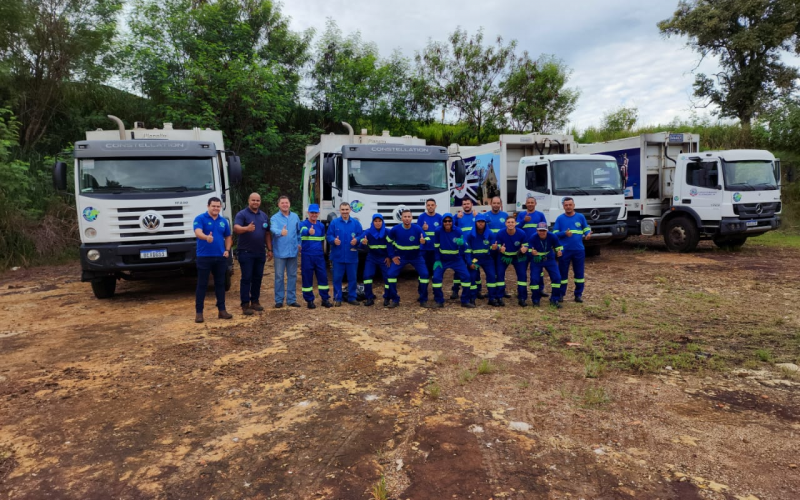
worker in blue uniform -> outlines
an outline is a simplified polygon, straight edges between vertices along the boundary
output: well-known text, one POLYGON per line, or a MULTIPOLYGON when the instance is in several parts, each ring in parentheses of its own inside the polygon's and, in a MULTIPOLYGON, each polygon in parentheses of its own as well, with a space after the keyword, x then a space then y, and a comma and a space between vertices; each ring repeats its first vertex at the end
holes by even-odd
POLYGON ((383 216, 377 213, 372 216, 372 223, 361 235, 361 246, 368 250, 363 273, 363 279, 365 298, 364 306, 372 306, 376 297, 373 291, 373 283, 376 273, 380 272, 384 285, 384 307, 390 306, 390 301, 388 275, 388 271, 391 266, 391 261, 387 250, 388 242, 387 238, 389 231, 385 226, 383 216))
POLYGON ((430 276, 432 276, 433 270, 433 266, 436 260, 436 254, 433 241, 435 232, 441 228, 442 215, 436 213, 437 206, 435 200, 431 198, 426 200, 426 211, 418 216, 417 221, 417 225, 421 227, 425 234, 426 242, 421 250, 430 276))
POLYGON ((561 278, 556 257, 561 257, 563 248, 558 238, 548 231, 547 222, 539 222, 536 233, 528 239, 529 249, 528 253, 531 257, 531 267, 530 284, 533 306, 539 306, 543 294, 538 279, 546 269, 551 281, 552 293, 550 297, 550 304, 557 308, 561 307, 559 302, 561 283, 561 278))
POLYGON ((356 306, 360 305, 357 298, 358 239, 363 231, 360 222, 350 216, 351 206, 346 202, 342 202, 339 208, 341 216, 332 220, 327 233, 327 240, 331 246, 330 258, 333 268, 334 306, 341 307, 343 278, 346 274, 348 284, 348 292, 347 303, 356 306))
MULTIPOLYGON (((536 235, 538 224, 542 222, 547 222, 546 218, 542 212, 536 210, 537 201, 533 196, 529 196, 526 200, 525 205, 526 210, 518 213, 516 218, 517 222, 517 228, 523 230, 527 235, 529 240, 536 235)), ((549 295, 544 292, 544 275, 543 271, 537 282, 540 288, 541 296, 546 297, 549 295)), ((532 262, 532 255, 529 251, 528 256, 529 266, 532 262)))
MULTIPOLYGON (((461 208, 454 218, 454 227, 460 230, 463 234, 464 238, 473 230, 476 214, 473 208, 473 201, 467 197, 462 200, 461 208)), ((451 300, 455 300, 459 298, 459 292, 460 284, 454 281, 450 298, 451 300)), ((477 292, 476 298, 486 298, 481 293, 480 280, 477 284, 473 281, 471 281, 472 290, 477 292)), ((474 297, 472 297, 474 302, 474 297)))
POLYGON ((491 254, 491 247, 494 242, 495 236, 488 230, 488 215, 480 214, 475 217, 475 226, 466 237, 468 266, 470 270, 470 280, 473 285, 471 288, 471 303, 475 303, 477 297, 477 289, 473 284, 481 282, 480 271, 483 270, 486 278, 488 294, 488 306, 499 306, 498 300, 503 296, 498 296, 497 279, 495 271, 496 264, 491 254))
MULTIPOLYGON (((497 280, 500 296, 505 295, 505 275, 508 267, 513 265, 517 280, 517 294, 518 304, 522 307, 526 307, 527 293, 527 267, 528 261, 527 257, 528 245, 527 235, 522 231, 516 229, 516 219, 509 217, 505 222, 506 229, 497 233, 494 244, 492 248, 498 251, 497 265, 498 273, 497 280)), ((500 298, 500 306, 505 305, 500 298)))
POLYGON ((399 306, 399 296, 397 292, 397 280, 401 271, 405 266, 411 264, 419 276, 419 302, 421 307, 428 307, 428 286, 430 279, 420 248, 426 243, 424 232, 418 225, 412 223, 413 218, 410 210, 406 209, 402 213, 402 224, 394 227, 390 230, 387 240, 389 245, 387 249, 393 264, 388 271, 389 291, 391 302, 388 307, 392 308, 399 306))
MULTIPOLYGON (((505 224, 509 216, 506 212, 502 210, 502 199, 498 196, 493 196, 490 201, 491 210, 485 214, 488 216, 488 228, 495 236, 506 228, 505 224)), ((497 277, 498 283, 503 281, 504 277, 504 271, 501 273, 499 266, 500 258, 497 250, 493 250, 491 253, 496 264, 495 273, 497 277)), ((501 298, 510 298, 510 294, 507 294, 504 287, 501 298)))
POLYGON ((574 296, 576 302, 581 303, 585 284, 584 270, 585 258, 585 248, 583 242, 591 237, 591 229, 583 215, 575 211, 575 204, 573 198, 565 197, 562 202, 565 213, 558 216, 554 225, 553 232, 559 239, 563 247, 563 254, 559 261, 559 270, 561 277, 561 287, 559 300, 561 303, 566 295, 568 282, 568 275, 570 264, 572 265, 575 288, 574 296))
POLYGON ((301 261, 302 295, 309 309, 316 308, 314 301, 313 280, 316 275, 319 294, 322 301, 322 305, 327 308, 331 307, 327 274, 323 245, 325 238, 325 227, 318 219, 320 209, 318 204, 310 204, 308 210, 308 218, 299 225, 301 244, 301 261))
POLYGON ((444 304, 444 297, 442 289, 443 273, 448 269, 452 269, 454 273, 454 279, 459 280, 463 288, 461 295, 461 306, 467 308, 475 308, 474 304, 470 303, 471 292, 470 277, 465 261, 466 247, 462 231, 453 228, 453 216, 448 213, 442 218, 442 228, 434 234, 434 244, 437 255, 434 270, 432 288, 436 307, 442 308, 444 304))

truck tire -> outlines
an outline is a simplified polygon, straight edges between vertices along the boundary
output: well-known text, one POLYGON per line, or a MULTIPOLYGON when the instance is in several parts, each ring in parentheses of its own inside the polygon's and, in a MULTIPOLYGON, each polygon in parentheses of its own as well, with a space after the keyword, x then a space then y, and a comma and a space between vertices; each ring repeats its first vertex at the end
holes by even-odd
POLYGON ((694 251, 699 243, 699 233, 694 221, 686 217, 675 217, 667 222, 664 231, 664 241, 669 251, 676 252, 685 253, 694 251))
POLYGON ((91 281, 92 291, 97 299, 107 299, 113 297, 115 293, 116 283, 116 277, 103 277, 94 279, 91 281))
POLYGON ((590 246, 585 248, 585 253, 586 257, 593 257, 600 256, 601 254, 601 247, 599 246, 590 246))
POLYGON ((714 236, 713 239, 714 244, 718 247, 725 250, 737 250, 747 241, 747 236, 729 236, 725 237, 721 236, 714 236))
POLYGON ((225 275, 225 279, 224 288, 226 292, 229 291, 232 285, 232 276, 233 272, 231 270, 227 270, 225 275))

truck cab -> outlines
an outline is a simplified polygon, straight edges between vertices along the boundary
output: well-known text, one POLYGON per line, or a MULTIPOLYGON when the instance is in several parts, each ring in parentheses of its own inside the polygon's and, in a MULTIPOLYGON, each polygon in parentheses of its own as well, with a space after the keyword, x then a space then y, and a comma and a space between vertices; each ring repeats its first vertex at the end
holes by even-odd
POLYGON ((364 131, 359 135, 322 135, 318 145, 307 147, 304 175, 303 211, 305 215, 311 202, 320 205, 320 219, 326 224, 338 216, 340 202, 350 203, 352 216, 360 221, 365 228, 370 224, 372 215, 378 213, 383 215, 386 225, 390 228, 401 223, 401 211, 409 208, 415 218, 425 211, 425 201, 430 198, 434 199, 439 207, 449 207, 448 173, 447 168, 448 153, 446 147, 426 146, 424 140, 408 136, 392 138, 387 131, 382 136, 370 136, 364 131))
MULTIPOLYGON (((543 213, 551 226, 559 215, 563 213, 562 201, 566 196, 574 199, 577 212, 584 215, 592 230, 592 238, 586 243, 591 246, 606 244, 614 240, 626 238, 627 230, 622 180, 615 158, 610 156, 581 154, 549 155, 527 156, 520 159, 517 174, 518 181, 516 198, 522 202, 530 197, 537 199, 537 209, 543 213)), ((588 253, 597 253, 596 249, 588 253)))
MULTIPOLYGON (((140 127, 130 131, 95 131, 86 133, 89 140, 75 142, 74 150, 73 181, 81 242, 80 255, 83 282, 90 282, 96 298, 104 299, 114 296, 117 279, 140 279, 160 277, 166 274, 193 272, 196 259, 196 240, 193 227, 194 218, 207 210, 208 198, 219 197, 223 203, 222 215, 231 222, 230 186, 242 176, 238 157, 225 155, 220 131, 174 130, 168 125, 163 130, 148 130, 140 127)), ((59 161, 54 167, 53 177, 56 189, 67 190, 67 164, 59 161)), ((230 258, 226 290, 229 286, 234 262, 230 258)))

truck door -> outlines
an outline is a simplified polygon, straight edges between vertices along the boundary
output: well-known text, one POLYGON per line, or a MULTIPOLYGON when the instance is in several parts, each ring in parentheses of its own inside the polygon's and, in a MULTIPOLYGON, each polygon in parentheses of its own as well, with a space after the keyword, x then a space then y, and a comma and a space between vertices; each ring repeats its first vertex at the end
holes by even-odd
POLYGON ((340 203, 344 201, 345 189, 344 160, 340 154, 335 157, 335 172, 334 183, 332 191, 332 203, 334 216, 338 216, 338 208, 340 203))
POLYGON ((523 190, 517 190, 520 192, 519 201, 524 207, 525 200, 529 197, 533 196, 537 201, 537 210, 541 211, 550 223, 554 222, 555 218, 561 212, 557 207, 551 214, 550 207, 553 202, 551 194, 549 168, 549 162, 545 161, 525 166, 524 172, 520 172, 520 177, 524 177, 524 196, 522 195, 523 190))
POLYGON ((723 198, 721 170, 717 159, 689 158, 687 162, 682 180, 679 199, 675 203, 691 208, 696 212, 703 221, 720 220, 720 209, 723 198))

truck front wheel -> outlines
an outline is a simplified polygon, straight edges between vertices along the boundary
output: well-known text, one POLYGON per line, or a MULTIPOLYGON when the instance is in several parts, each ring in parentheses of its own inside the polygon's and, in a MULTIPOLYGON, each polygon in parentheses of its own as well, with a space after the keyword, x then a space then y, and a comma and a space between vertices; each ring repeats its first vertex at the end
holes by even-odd
POLYGON ((725 237, 719 236, 714 236, 713 241, 716 246, 722 249, 729 250, 736 250, 740 248, 747 240, 747 236, 729 236, 725 237))
POLYGON ((91 282, 92 289, 94 294, 97 299, 107 299, 113 297, 115 293, 116 283, 116 277, 105 277, 93 279, 91 282))
POLYGON ((675 217, 666 223, 664 231, 664 241, 669 251, 682 253, 691 252, 695 250, 699 242, 699 232, 694 222, 688 218, 684 217, 675 217))

